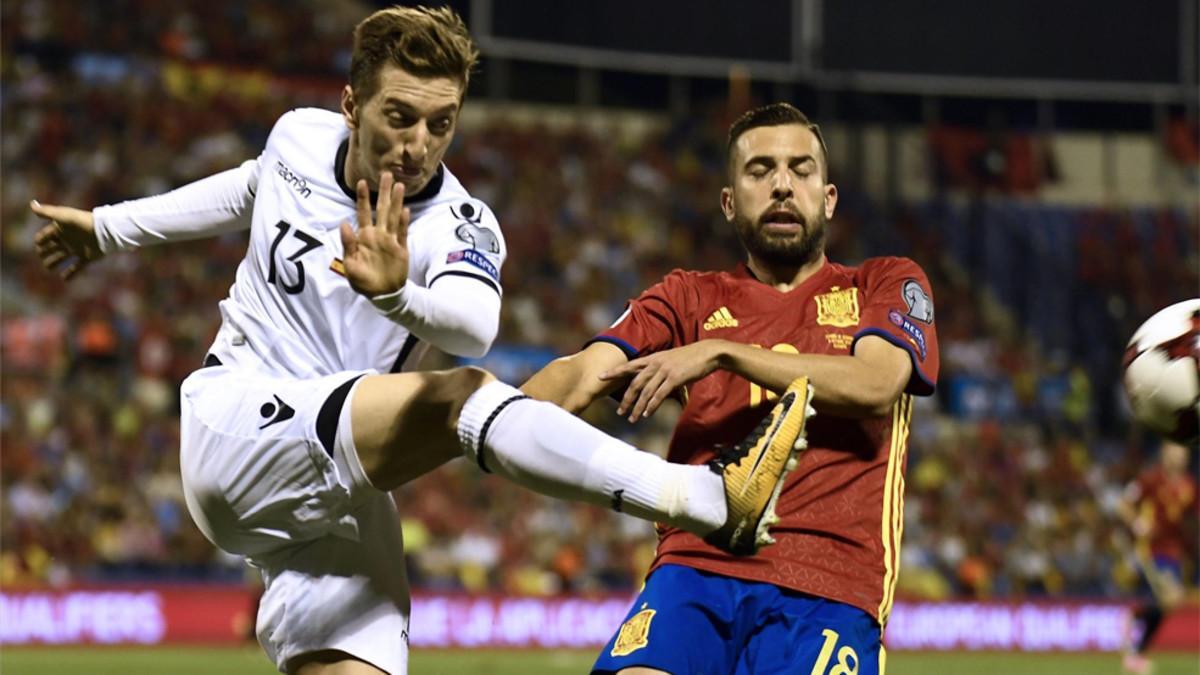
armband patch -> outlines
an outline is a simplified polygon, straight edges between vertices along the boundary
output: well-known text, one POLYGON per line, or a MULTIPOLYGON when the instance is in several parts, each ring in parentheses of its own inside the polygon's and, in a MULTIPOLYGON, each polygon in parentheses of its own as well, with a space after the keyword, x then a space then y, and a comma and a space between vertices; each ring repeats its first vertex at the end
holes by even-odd
POLYGON ((499 272, 495 265, 482 253, 474 249, 466 249, 468 250, 457 251, 449 253, 446 259, 447 263, 465 262, 483 271, 493 280, 499 281, 500 277, 499 272))
POLYGON ((923 362, 927 356, 926 339, 922 330, 898 310, 893 309, 889 311, 888 317, 892 323, 908 334, 910 343, 916 348, 919 358, 923 362))

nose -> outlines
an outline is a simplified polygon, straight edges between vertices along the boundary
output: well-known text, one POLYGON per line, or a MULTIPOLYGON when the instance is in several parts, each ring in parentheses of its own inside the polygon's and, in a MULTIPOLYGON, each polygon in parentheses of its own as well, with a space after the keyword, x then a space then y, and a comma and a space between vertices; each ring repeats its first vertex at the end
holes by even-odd
POLYGON ((773 200, 778 201, 783 201, 793 196, 794 193, 790 173, 786 171, 776 172, 772 180, 771 189, 771 195, 773 200))
POLYGON ((403 139, 403 152, 406 163, 420 164, 424 162, 428 149, 429 132, 424 120, 420 120, 409 128, 403 139))

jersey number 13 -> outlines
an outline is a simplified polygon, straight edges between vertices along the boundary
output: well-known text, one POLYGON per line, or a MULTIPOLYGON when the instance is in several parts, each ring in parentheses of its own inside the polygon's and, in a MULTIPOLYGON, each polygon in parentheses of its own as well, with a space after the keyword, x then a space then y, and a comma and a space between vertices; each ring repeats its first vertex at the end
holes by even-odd
POLYGON ((320 241, 308 234, 298 229, 294 229, 289 223, 281 220, 275 226, 279 231, 271 245, 268 257, 268 270, 267 279, 268 283, 277 283, 284 292, 295 295, 301 293, 305 286, 305 278, 303 262, 297 260, 306 254, 323 245, 320 241), (284 259, 294 264, 298 281, 291 285, 283 278, 283 274, 277 270, 276 253, 290 230, 293 238, 302 243, 301 247, 284 259))

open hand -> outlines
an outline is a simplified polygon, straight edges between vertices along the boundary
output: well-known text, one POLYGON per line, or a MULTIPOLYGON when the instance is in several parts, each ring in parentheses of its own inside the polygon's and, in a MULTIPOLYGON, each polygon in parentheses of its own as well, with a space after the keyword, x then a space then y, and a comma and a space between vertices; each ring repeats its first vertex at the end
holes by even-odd
POLYGON ((403 206, 404 185, 396 182, 389 171, 381 174, 374 220, 371 213, 369 188, 366 179, 360 179, 356 185, 358 228, 356 232, 347 221, 341 224, 340 231, 344 249, 344 265, 347 278, 352 288, 367 297, 389 294, 399 290, 407 280, 409 261, 407 238, 410 215, 409 209, 403 206))
POLYGON ((703 340, 698 342, 634 359, 601 374, 601 380, 617 380, 632 377, 617 410, 618 415, 628 414, 630 423, 649 416, 678 388, 700 379, 717 369, 721 340, 703 340))
POLYGON ((39 229, 34 238, 35 249, 45 269, 51 270, 65 262, 71 261, 60 273, 64 280, 70 280, 92 262, 103 256, 95 234, 93 214, 89 211, 64 206, 46 205, 34 200, 30 202, 30 209, 38 216, 51 221, 39 229))

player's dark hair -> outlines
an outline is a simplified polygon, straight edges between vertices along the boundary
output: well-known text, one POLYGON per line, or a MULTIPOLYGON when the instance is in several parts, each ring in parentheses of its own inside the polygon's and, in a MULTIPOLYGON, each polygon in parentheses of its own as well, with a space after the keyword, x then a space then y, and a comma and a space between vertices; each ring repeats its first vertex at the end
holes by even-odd
POLYGON ((354 30, 354 44, 350 69, 350 83, 356 101, 361 104, 373 97, 379 86, 379 73, 385 64, 392 64, 415 76, 426 78, 446 77, 460 81, 465 93, 471 71, 478 61, 479 53, 461 17, 449 7, 432 8, 395 6, 375 12, 359 23, 354 30))
POLYGON ((760 127, 789 125, 794 124, 803 126, 812 132, 817 139, 821 150, 821 164, 822 178, 828 181, 828 150, 818 125, 810 121, 804 113, 790 104, 780 102, 749 110, 736 119, 730 126, 727 145, 727 159, 732 162, 734 143, 748 130, 760 127))

